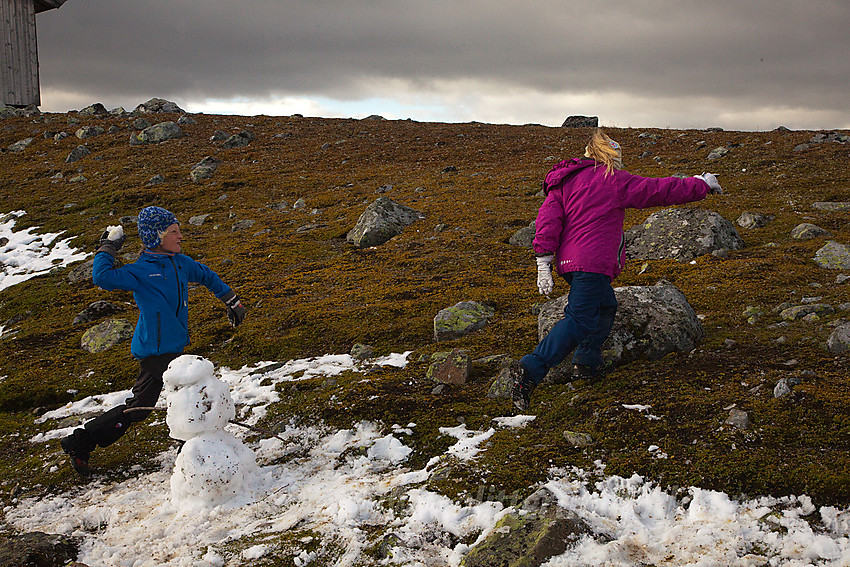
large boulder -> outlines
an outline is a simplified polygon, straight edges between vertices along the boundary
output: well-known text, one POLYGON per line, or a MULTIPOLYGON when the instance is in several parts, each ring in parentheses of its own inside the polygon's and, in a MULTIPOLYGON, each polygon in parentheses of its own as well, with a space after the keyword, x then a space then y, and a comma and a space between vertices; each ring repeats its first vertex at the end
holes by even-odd
POLYGON ((204 179, 211 178, 219 166, 221 162, 212 156, 206 156, 201 161, 194 165, 190 173, 190 179, 194 182, 198 182, 204 179))
POLYGON ((592 534, 592 528, 575 513, 558 506, 557 497, 546 487, 540 489, 526 499, 518 509, 510 512, 500 519, 486 538, 470 549, 460 564, 464 567, 538 567, 553 557, 560 555, 576 544, 585 536, 592 534))
POLYGON ((702 209, 690 209, 674 208, 659 211, 649 216, 645 222, 630 229, 625 233, 626 256, 630 259, 673 259, 681 261, 689 261, 697 257, 720 250, 736 250, 745 247, 741 237, 730 221, 715 212, 702 209))
POLYGON ((475 301, 462 301, 449 308, 442 309, 434 319, 434 336, 436 342, 456 339, 483 328, 494 314, 494 309, 475 301))
POLYGON ((815 263, 824 268, 842 270, 850 269, 850 249, 845 245, 830 240, 821 248, 817 252, 813 259, 815 263))
POLYGON ((176 103, 160 98, 152 98, 149 100, 140 104, 135 108, 134 112, 151 113, 185 113, 176 103))
POLYGON ((99 324, 91 328, 84 333, 81 342, 82 348, 88 352, 93 353, 97 353, 102 352, 123 341, 132 338, 134 329, 133 325, 129 321, 122 319, 110 319, 99 324))
POLYGON ((423 217, 420 212, 385 197, 379 197, 361 214, 355 226, 347 235, 347 241, 360 248, 364 248, 381 245, 397 235, 401 234, 406 227, 423 217))
POLYGON ((160 143, 168 140, 182 137, 184 134, 179 125, 172 121, 167 121, 148 127, 136 134, 131 134, 130 141, 130 145, 139 145, 160 143))
POLYGON ((598 116, 590 116, 574 115, 566 118, 561 127, 570 128, 587 127, 594 128, 598 127, 599 121, 598 116))
POLYGON ((827 347, 830 352, 834 354, 847 354, 850 350, 850 323, 844 323, 836 328, 830 336, 827 342, 827 347))
MULTIPOLYGON (((603 345, 603 356, 606 362, 615 365, 623 364, 641 358, 656 360, 672 352, 689 352, 699 345, 705 336, 701 323, 682 292, 669 282, 661 281, 653 286, 627 286, 615 288, 614 292, 619 304, 612 332, 603 345)), ((568 294, 542 305, 538 318, 538 335, 540 339, 546 336, 558 321, 564 318, 564 309, 568 304, 568 294)), ((565 381, 571 370, 571 357, 567 356, 563 362, 550 370, 546 378, 547 383, 565 381)))
POLYGON ((243 130, 227 138, 222 145, 222 148, 227 149, 242 147, 247 146, 254 139, 254 135, 250 131, 243 130))

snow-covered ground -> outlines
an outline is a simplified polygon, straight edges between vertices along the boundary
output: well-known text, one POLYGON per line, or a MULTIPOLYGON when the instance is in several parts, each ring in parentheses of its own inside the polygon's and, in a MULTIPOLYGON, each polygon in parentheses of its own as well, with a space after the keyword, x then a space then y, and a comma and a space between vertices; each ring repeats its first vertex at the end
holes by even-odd
MULTIPOLYGON (((446 461, 472 459, 487 448, 497 427, 524 427, 534 416, 519 416, 495 419, 487 431, 469 431, 464 425, 442 428, 440 432, 457 440, 444 454, 434 455, 424 469, 413 470, 405 465, 411 449, 405 442, 417 424, 394 424, 388 428, 366 421, 339 432, 318 426, 288 425, 279 435, 248 444, 257 456, 260 472, 238 497, 221 506, 202 507, 172 499, 169 484, 176 455, 174 448, 160 455, 160 468, 120 481, 97 480, 69 492, 43 499, 25 499, 4 510, 8 522, 22 530, 67 534, 83 538, 81 561, 92 566, 218 566, 247 564, 265 555, 289 554, 297 565, 322 564, 328 553, 335 557, 333 565, 355 565, 377 529, 396 536, 387 565, 458 565, 469 546, 456 541, 484 538, 510 509, 497 502, 455 502, 422 486, 429 474, 446 461)), ((672 495, 639 477, 605 476, 603 463, 598 470, 588 472, 551 469, 547 485, 562 507, 577 513, 596 533, 546 564, 552 567, 588 565, 741 565, 850 565, 850 511, 833 507, 816 508, 806 496, 735 501, 722 493, 693 488, 672 495)), ((348 355, 331 355, 276 364, 265 362, 235 370, 221 367, 217 375, 229 386, 239 411, 236 419, 253 424, 277 398, 276 383, 366 370, 348 355)), ((48 425, 59 418, 109 406, 130 393, 126 391, 102 397, 84 399, 44 415, 39 421, 48 425)), ((370 364, 405 366, 408 352, 374 360, 370 364)), ((31 439, 35 444, 60 437, 69 430, 55 429, 31 439)), ((245 429, 228 425, 232 434, 245 438, 245 429)))
MULTIPOLYGON (((296 566, 317 565, 357 565, 376 532, 393 535, 384 564, 413 566, 458 565, 469 546, 458 541, 474 542, 485 537, 511 508, 494 501, 453 501, 424 487, 424 480, 445 461, 473 459, 491 446, 493 434, 500 428, 525 427, 535 416, 495 418, 490 428, 479 432, 449 423, 439 432, 456 440, 445 453, 433 455, 422 470, 406 465, 411 449, 406 440, 418 425, 360 422, 345 430, 291 423, 274 436, 247 444, 257 457, 259 471, 235 498, 219 506, 199 506, 171 497, 170 482, 177 450, 162 452, 155 472, 132 466, 125 480, 95 480, 67 492, 40 499, 22 499, 4 509, 5 520, 20 530, 67 534, 83 540, 79 560, 93 567, 202 566, 249 565, 266 556, 290 556, 296 566)), ((627 478, 605 475, 603 462, 593 471, 551 469, 546 485, 563 508, 574 512, 592 527, 594 533, 545 564, 550 567, 595 565, 792 566, 850 566, 850 509, 826 506, 817 509, 806 496, 737 501, 722 493, 691 487, 672 495, 638 476, 627 478)), ((346 354, 282 362, 262 362, 239 369, 219 368, 216 375, 229 386, 240 422, 255 425, 278 398, 278 384, 319 376, 334 376, 346 371, 365 372, 366 368, 346 354)), ((39 237, 46 248, 56 238, 29 235, 4 248, 2 260, 19 257, 15 273, 5 272, 1 281, 3 288, 45 269, 44 256, 70 261, 76 254, 29 248, 39 237)), ((53 427, 60 418, 112 407, 130 394, 126 390, 88 397, 39 417, 44 432, 32 438, 31 443, 54 443, 71 430, 53 427)), ((406 366, 409 352, 369 361, 369 365, 406 366)), ((244 441, 246 430, 231 424, 227 430, 244 441)), ((155 416, 140 426, 161 425, 163 418, 155 416)), ((650 407, 625 404, 625 408, 648 413, 650 407)), ((661 449, 653 445, 646 450, 661 454, 661 449)), ((11 232, 8 220, 0 226, 11 232)))

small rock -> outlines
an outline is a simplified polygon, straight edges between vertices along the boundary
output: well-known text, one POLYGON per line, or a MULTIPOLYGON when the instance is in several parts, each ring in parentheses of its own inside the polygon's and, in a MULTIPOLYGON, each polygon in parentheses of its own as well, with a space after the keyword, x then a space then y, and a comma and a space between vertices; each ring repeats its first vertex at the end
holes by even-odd
POLYGON ((85 139, 95 137, 101 135, 105 132, 104 128, 97 126, 83 126, 75 132, 76 137, 80 139, 85 139))
POLYGON ((222 141, 226 140, 229 136, 227 133, 221 130, 215 130, 210 138, 210 141, 222 141))
POLYGON ((88 352, 93 353, 103 352, 122 341, 131 339, 133 335, 134 327, 129 321, 121 319, 111 319, 95 326, 85 332, 82 337, 81 342, 82 348, 88 352))
POLYGON ((222 145, 222 148, 229 149, 247 146, 254 139, 254 135, 246 130, 243 130, 227 138, 222 145))
POLYGON ((475 301, 463 301, 442 310, 434 317, 434 332, 435 342, 455 339, 466 335, 484 327, 489 319, 496 313, 494 309, 475 301))
POLYGON ((599 120, 598 116, 593 116, 573 115, 567 117, 562 124, 562 128, 598 128, 599 120))
POLYGON ((836 328, 831 334, 827 342, 827 349, 833 354, 847 354, 850 349, 850 323, 845 323, 836 328))
POLYGON ((180 138, 184 136, 182 129, 175 122, 167 121, 146 128, 137 134, 132 134, 130 138, 130 144, 134 145, 157 144, 168 140, 180 138))
POLYGON ((190 174, 190 179, 194 182, 198 182, 204 179, 211 178, 217 169, 220 163, 216 158, 210 156, 206 156, 191 169, 190 174))
POLYGON ((750 424, 748 413, 737 408, 732 408, 727 419, 726 418, 725 424, 740 429, 744 430, 749 428, 750 424))
POLYGON ((105 107, 102 103, 96 103, 82 109, 78 111, 78 114, 82 116, 105 116, 109 114, 108 110, 105 107))
POLYGON ((73 163, 91 154, 91 151, 84 145, 79 145, 68 155, 66 159, 66 163, 73 163))
POLYGON ((589 446, 593 444, 593 440, 590 434, 585 433, 569 431, 564 431, 564 436, 569 444, 575 447, 584 447, 589 446))
POLYGON ((712 161, 719 159, 727 155, 730 151, 725 147, 717 147, 708 154, 707 160, 712 161))
POLYGON ((202 226, 207 218, 211 216, 211 214, 200 214, 202 215, 197 215, 190 217, 189 221, 188 221, 190 225, 197 226, 202 226))
POLYGON ((232 225, 231 230, 233 232, 250 228, 254 225, 256 221, 250 219, 246 219, 237 222, 232 225))
POLYGON ((183 125, 193 125, 197 124, 197 121, 190 116, 185 114, 184 113, 177 121, 178 124, 183 125))
POLYGON ((373 348, 372 346, 359 343, 355 343, 352 347, 350 351, 350 355, 356 360, 360 360, 360 361, 373 358, 374 357, 373 348))
POLYGON ((796 226, 791 232, 791 238, 798 240, 808 240, 823 236, 831 236, 830 232, 811 223, 803 223, 796 226))
POLYGON ((137 118, 132 122, 132 126, 135 130, 140 131, 144 130, 152 126, 151 122, 144 118, 137 118))
POLYGON ((115 314, 121 310, 117 305, 105 300, 100 300, 92 303, 75 317, 72 323, 74 325, 91 322, 97 319, 115 314))
POLYGON ((816 252, 816 256, 813 259, 815 263, 824 268, 829 269, 834 269, 845 270, 850 269, 850 250, 844 245, 834 241, 828 241, 825 245, 816 252))
POLYGON ((17 153, 22 151, 28 147, 34 140, 34 138, 30 137, 21 140, 12 144, 8 147, 9 151, 17 153))
POLYGON ((748 229, 756 229, 765 227, 775 218, 774 215, 769 215, 757 213, 743 212, 736 221, 737 224, 743 228, 748 229))
POLYGON ((470 359, 467 351, 459 349, 454 349, 449 352, 435 353, 432 357, 433 362, 430 366, 427 372, 427 378, 442 384, 452 384, 461 385, 466 383, 468 379, 470 370, 470 359))
POLYGON ((165 181, 165 177, 160 174, 156 174, 158 175, 154 175, 148 182, 147 185, 150 186, 154 186, 162 183, 165 181))

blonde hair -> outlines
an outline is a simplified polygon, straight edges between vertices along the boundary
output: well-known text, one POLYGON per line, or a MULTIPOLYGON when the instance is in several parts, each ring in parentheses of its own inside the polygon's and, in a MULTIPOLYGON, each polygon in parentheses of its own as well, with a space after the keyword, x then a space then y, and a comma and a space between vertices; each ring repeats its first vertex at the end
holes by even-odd
POLYGON ((620 145, 609 137, 600 129, 596 129, 586 147, 585 156, 601 163, 606 166, 606 175, 612 174, 615 169, 618 170, 623 169, 622 154, 620 145))

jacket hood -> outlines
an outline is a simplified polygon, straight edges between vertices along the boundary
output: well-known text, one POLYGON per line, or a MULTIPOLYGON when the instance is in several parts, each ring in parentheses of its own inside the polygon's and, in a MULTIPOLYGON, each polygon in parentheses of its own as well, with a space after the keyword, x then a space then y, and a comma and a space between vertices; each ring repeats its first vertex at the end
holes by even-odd
POLYGON ((578 171, 597 165, 595 160, 588 158, 571 158, 573 159, 564 160, 554 165, 544 178, 543 186, 544 194, 548 194, 550 189, 558 185, 568 176, 578 171))

